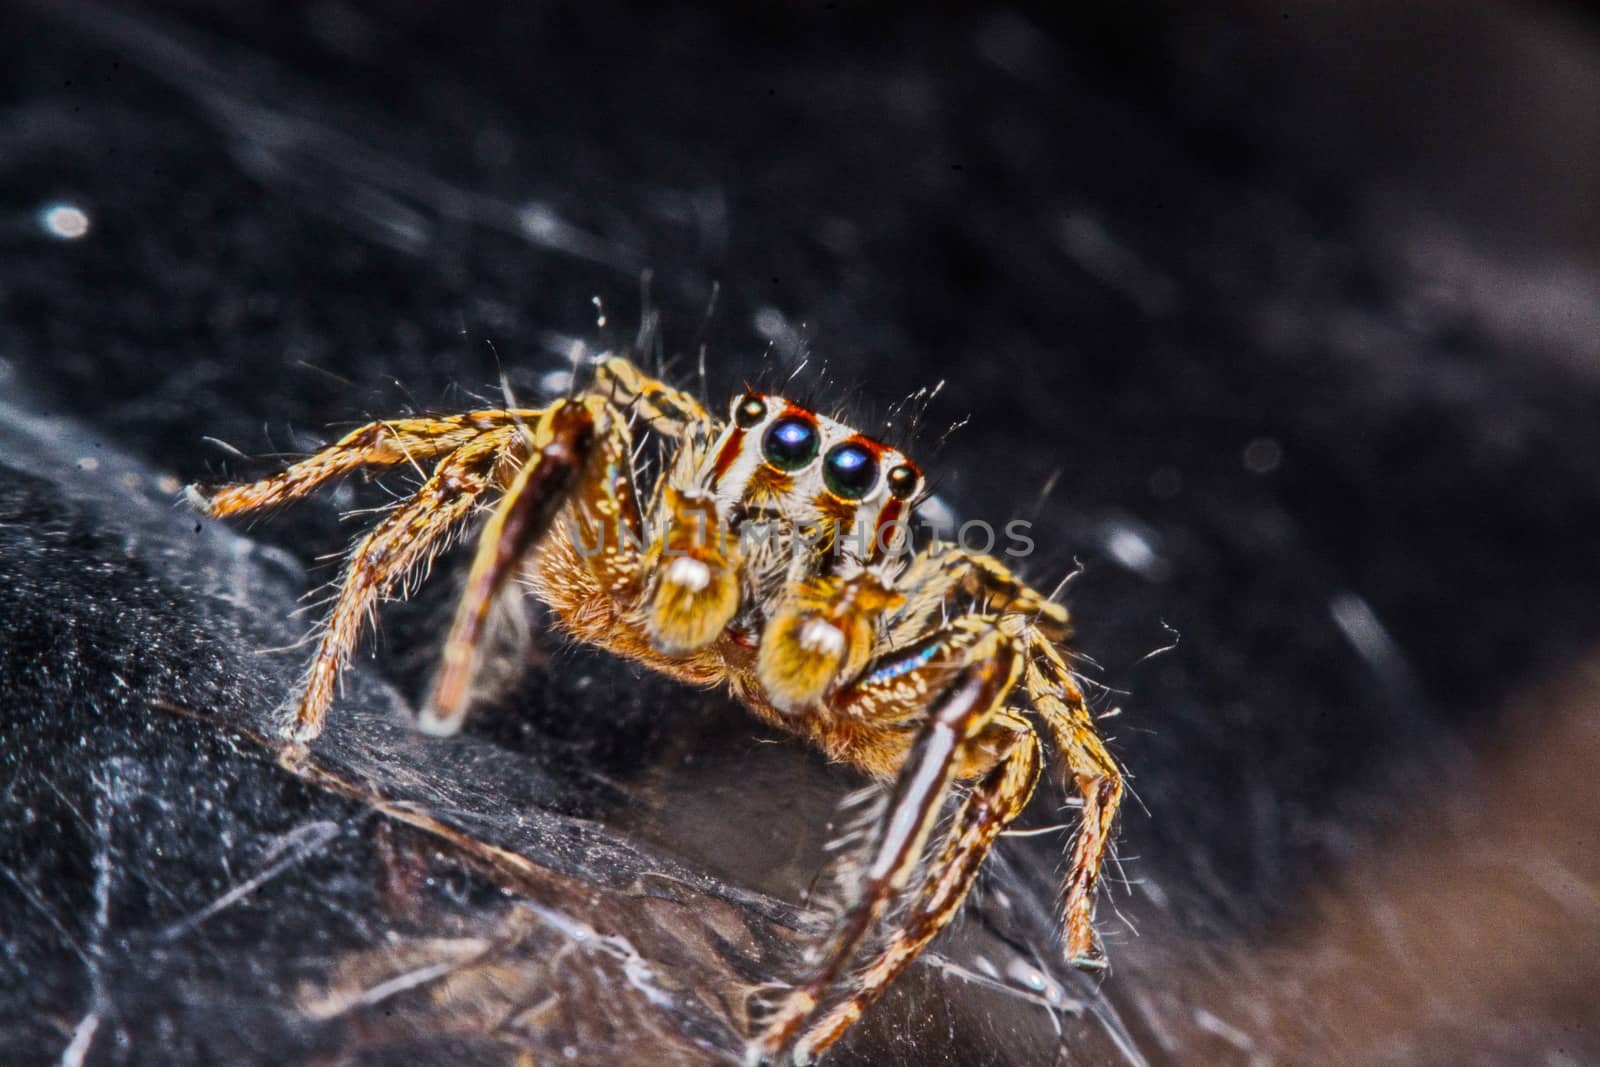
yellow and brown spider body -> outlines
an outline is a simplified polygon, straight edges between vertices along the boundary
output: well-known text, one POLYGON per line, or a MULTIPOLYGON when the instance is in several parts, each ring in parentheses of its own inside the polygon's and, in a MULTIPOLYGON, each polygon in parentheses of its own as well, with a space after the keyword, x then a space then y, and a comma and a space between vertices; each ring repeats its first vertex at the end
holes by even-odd
POLYGON ((753 1057, 806 1059, 832 1044, 957 912, 994 840, 1026 805, 1041 771, 1041 724, 1083 802, 1064 895, 1066 952, 1079 967, 1104 965, 1091 922, 1095 889, 1124 787, 1064 658, 1068 614, 993 558, 939 543, 914 551, 906 526, 924 483, 919 469, 901 452, 777 396, 746 392, 723 419, 620 357, 602 361, 588 390, 539 409, 510 409, 372 423, 272 478, 252 484, 189 490, 190 501, 212 516, 231 516, 284 504, 352 471, 432 464, 431 475, 355 544, 286 735, 302 742, 316 738, 365 619, 484 511, 488 512, 421 727, 450 733, 465 715, 491 609, 512 581, 522 581, 570 635, 690 683, 727 686, 752 713, 893 786, 851 898, 814 971, 785 998, 751 1043, 753 1057), (651 487, 638 485, 635 431, 658 437, 673 450, 651 487), (940 841, 932 841, 952 791, 962 798, 940 841))

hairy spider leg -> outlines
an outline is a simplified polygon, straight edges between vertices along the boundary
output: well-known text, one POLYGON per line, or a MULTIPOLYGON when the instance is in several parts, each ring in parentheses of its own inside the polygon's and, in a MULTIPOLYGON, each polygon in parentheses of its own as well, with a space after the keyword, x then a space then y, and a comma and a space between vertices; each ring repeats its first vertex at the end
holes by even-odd
POLYGON ((952 570, 961 584, 962 591, 979 600, 988 612, 1024 616, 1035 631, 1052 642, 1065 641, 1070 635, 1070 619, 1066 608, 1025 583, 993 556, 957 550, 952 570))
MULTIPOLYGON (((634 529, 634 545, 645 544, 643 556, 635 553, 605 569, 592 558, 584 561, 614 601, 630 601, 629 627, 640 627, 653 650, 674 657, 695 657, 717 639, 740 606, 739 553, 728 538, 711 487, 715 479, 708 450, 717 430, 714 419, 694 397, 647 375, 626 358, 612 357, 600 361, 590 392, 629 417, 639 419, 654 433, 678 443, 679 449, 669 469, 657 481, 649 509, 652 519, 649 530, 634 529)), ((617 523, 604 506, 588 511, 599 514, 601 527, 609 526, 621 538, 617 523)), ((605 538, 605 530, 579 525, 577 537, 605 538)), ((631 635, 613 630, 603 645, 619 640, 631 646, 631 635)), ((624 453, 617 462, 631 480, 631 453, 624 453)), ((634 489, 630 480, 626 488, 632 510, 634 489)))
POLYGON ((680 438, 689 427, 711 423, 711 417, 698 400, 691 395, 645 374, 627 358, 613 356, 601 360, 597 367, 595 381, 588 391, 604 397, 623 410, 642 419, 652 431, 672 439, 680 438))
MULTIPOLYGON (((751 1061, 774 1057, 790 1043, 851 968, 859 952, 900 897, 921 860, 951 786, 974 754, 971 747, 1002 708, 1022 668, 1013 645, 988 619, 967 616, 950 629, 935 656, 887 660, 858 684, 834 696, 835 705, 858 704, 862 709, 917 700, 921 725, 902 765, 860 881, 860 889, 824 948, 822 963, 804 983, 786 998, 751 1048, 751 1061)), ((853 995, 875 1000, 878 991, 860 988, 853 995)), ((884 706, 885 711, 907 711, 884 706)))
MULTIPOLYGON (((492 606, 510 578, 520 569, 529 553, 541 541, 579 483, 593 453, 598 420, 604 417, 605 401, 590 397, 579 401, 557 401, 526 429, 528 459, 523 463, 480 534, 473 564, 441 657, 441 664, 431 695, 418 718, 419 728, 436 735, 455 733, 466 711, 479 651, 492 606)), ((625 455, 628 441, 622 440, 625 455)))
POLYGON ((215 487, 192 484, 184 491, 189 503, 201 513, 220 518, 269 509, 301 498, 328 483, 361 469, 384 471, 407 463, 416 464, 437 460, 487 433, 539 415, 537 411, 489 410, 450 416, 374 421, 349 432, 346 436, 275 475, 256 482, 215 487))
MULTIPOLYGON (((362 621, 397 584, 442 551, 486 490, 511 479, 511 470, 493 471, 498 459, 508 459, 513 470, 521 455, 521 426, 539 422, 551 409, 486 410, 452 416, 373 421, 352 431, 340 440, 268 478, 256 482, 212 488, 191 484, 185 492, 192 507, 219 519, 287 504, 357 470, 385 471, 401 465, 438 460, 433 476, 414 494, 402 502, 349 552, 336 604, 323 630, 292 721, 284 729, 285 737, 306 742, 319 736, 341 672, 359 639, 362 621)), ((613 357, 601 362, 585 410, 592 410, 606 398, 634 405, 654 429, 670 436, 681 434, 687 424, 710 418, 693 398, 641 374, 628 360, 613 357)), ((631 468, 631 455, 624 452, 618 463, 631 468)))
POLYGON ((1024 682, 1032 709, 1042 720, 1083 803, 1079 832, 1074 839, 1063 896, 1065 954, 1072 965, 1085 970, 1102 970, 1107 965, 1092 924, 1096 890, 1125 788, 1121 773, 1096 730, 1081 689, 1067 665, 1059 644, 1071 629, 1067 610, 1019 581, 999 560, 954 549, 914 560, 904 584, 920 590, 904 615, 896 619, 891 634, 908 638, 924 630, 933 611, 957 591, 973 596, 979 609, 1007 611, 1006 627, 1017 632, 1028 648, 1024 682))
MULTIPOLYGON (((626 360, 611 357, 600 364, 595 382, 580 398, 551 405, 531 430, 531 459, 520 471, 482 532, 464 593, 443 652, 439 674, 418 722, 423 729, 436 734, 454 733, 468 709, 472 679, 489 612, 500 592, 542 541, 569 498, 574 501, 572 534, 583 564, 605 593, 616 599, 635 591, 646 568, 640 562, 646 539, 632 477, 632 438, 623 412, 642 419, 656 432, 681 438, 710 420, 694 398, 644 375, 626 360)), ((703 622, 723 614, 704 605, 694 582, 674 582, 670 570, 656 587, 656 599, 663 612, 703 622)), ((733 582, 736 568, 725 564, 716 568, 733 582)), ((737 587, 728 590, 736 608, 737 587)))
POLYGON ((1039 780, 1041 764, 1040 742, 1029 722, 1007 708, 995 714, 983 734, 995 738, 1000 760, 974 783, 952 823, 939 857, 928 867, 928 874, 907 914, 875 956, 850 978, 847 998, 814 1019, 795 1043, 795 1061, 804 1062, 829 1047, 880 998, 889 986, 958 913, 996 839, 1025 808, 1039 780))
POLYGON ((1028 635, 1029 651, 1023 681, 1031 706, 1045 725, 1083 801, 1079 831, 1074 840, 1063 896, 1066 956, 1073 966, 1087 970, 1103 970, 1107 964, 1093 927, 1095 892, 1125 789, 1123 777, 1096 730, 1082 692, 1056 645, 1037 633, 1028 635))
POLYGON ((1057 643, 1069 638, 1071 627, 1068 609, 1026 584, 997 558, 942 544, 914 558, 899 584, 916 591, 907 609, 895 616, 891 633, 896 639, 909 640, 924 632, 957 592, 972 598, 978 608, 992 614, 1016 614, 1024 616, 1041 635, 1057 643))
POLYGON ((339 673, 348 662, 360 636, 362 625, 374 608, 402 580, 447 547, 450 538, 470 516, 479 498, 505 473, 503 468, 517 448, 522 433, 514 424, 483 433, 441 459, 423 486, 393 509, 350 550, 335 605, 323 629, 294 717, 284 730, 291 740, 310 741, 321 734, 326 711, 334 697, 339 673))

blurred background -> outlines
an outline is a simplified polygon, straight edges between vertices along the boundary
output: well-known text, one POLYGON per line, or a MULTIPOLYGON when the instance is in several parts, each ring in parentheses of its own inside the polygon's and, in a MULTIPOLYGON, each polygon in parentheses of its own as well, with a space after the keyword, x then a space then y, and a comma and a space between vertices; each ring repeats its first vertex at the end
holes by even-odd
MULTIPOLYGON (((793 973, 834 804, 860 780, 762 729, 730 702, 537 637, 527 672, 454 742, 417 745, 396 726, 429 675, 461 561, 453 556, 413 602, 392 607, 316 767, 280 768, 259 733, 305 657, 294 599, 327 579, 353 530, 340 511, 388 499, 360 484, 230 534, 171 505, 185 481, 257 476, 370 417, 458 408, 501 389, 534 398, 558 381, 573 346, 632 350, 692 385, 702 345, 713 397, 774 377, 874 428, 906 393, 945 382, 912 448, 954 516, 1035 523, 1026 576, 1049 588, 1068 574, 1084 674, 1134 790, 1099 919, 1114 969, 1094 982, 1061 967, 1048 914, 1066 835, 1008 839, 963 922, 827 1063, 1586 1063, 1600 1058, 1600 173, 1600 20, 1578 4, 1228 4, 1048 13, 976 6, 938 19, 901 5, 793 4, 768 8, 320 2, 104 5, 65 1, 0 8, 0 935, 0 1046, 9 1062, 725 1062, 736 1056, 744 994, 793 973), (535 962, 576 945, 573 922, 614 942, 559 976, 535 962)), ((1039 829, 1071 816, 1049 785, 1029 819, 1039 829)))

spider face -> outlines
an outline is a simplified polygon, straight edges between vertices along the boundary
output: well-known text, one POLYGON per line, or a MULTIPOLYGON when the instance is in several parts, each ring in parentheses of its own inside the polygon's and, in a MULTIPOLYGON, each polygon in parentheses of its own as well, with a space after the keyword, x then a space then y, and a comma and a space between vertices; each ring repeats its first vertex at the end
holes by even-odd
POLYGON ((924 484, 920 470, 902 453, 838 421, 800 407, 780 396, 748 393, 733 401, 730 419, 713 446, 708 485, 716 500, 719 520, 736 529, 745 515, 776 514, 792 525, 826 531, 828 544, 839 552, 846 567, 861 567, 895 558, 903 554, 913 501, 924 484))
POLYGON ((417 724, 435 733, 454 730, 465 712, 491 609, 514 578, 522 582, 571 636, 695 685, 725 685, 756 717, 810 741, 827 756, 896 786, 855 880, 854 894, 813 970, 774 1011, 751 1041, 752 1059, 769 1062, 789 1052, 798 1063, 835 1042, 956 913, 993 842, 1029 801, 1049 739, 1082 802, 1063 900, 1068 959, 1082 967, 1104 966, 1091 921, 1095 889, 1124 787, 1065 659, 1068 613, 993 558, 939 542, 912 552, 905 526, 925 481, 904 453, 776 395, 749 392, 733 401, 724 419, 620 358, 603 360, 589 390, 545 407, 376 422, 258 484, 187 490, 192 504, 213 516, 242 514, 294 500, 349 472, 435 465, 425 484, 393 508, 351 549, 341 587, 285 734, 299 743, 318 737, 341 670, 378 601, 405 586, 464 526, 488 510, 434 688, 417 724), (649 433, 673 450, 653 485, 643 490, 635 473, 636 433, 649 433), (748 536, 758 526, 777 527, 767 537, 748 536))

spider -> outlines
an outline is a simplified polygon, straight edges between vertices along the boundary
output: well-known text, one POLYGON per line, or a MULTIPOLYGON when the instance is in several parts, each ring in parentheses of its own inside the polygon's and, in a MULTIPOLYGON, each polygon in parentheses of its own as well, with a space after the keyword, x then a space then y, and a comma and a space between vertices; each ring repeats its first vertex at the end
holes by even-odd
POLYGON ((493 605, 514 578, 525 584, 567 634, 689 683, 726 686, 753 714, 892 787, 847 901, 806 976, 776 1002, 750 1043, 751 1062, 812 1059, 835 1042, 955 915, 996 838, 1025 807, 1040 776, 1043 727, 1082 801, 1063 894, 1065 952, 1073 965, 1096 971, 1106 965, 1092 922, 1096 886, 1124 788, 1066 660, 1069 614, 991 557, 937 542, 916 551, 905 527, 926 486, 922 472, 903 453, 776 395, 750 390, 733 400, 726 420, 619 356, 598 359, 588 388, 544 406, 373 422, 264 481, 185 490, 193 506, 216 518, 243 515, 295 500, 344 475, 432 463, 432 474, 354 544, 285 736, 306 743, 319 735, 340 674, 377 602, 404 589, 482 511, 489 511, 419 726, 433 734, 454 732, 467 709, 493 605), (641 489, 634 439, 637 430, 675 448, 652 487, 641 489), (940 818, 953 792, 961 798, 952 820, 940 818))

